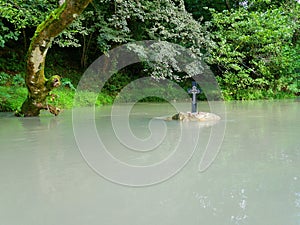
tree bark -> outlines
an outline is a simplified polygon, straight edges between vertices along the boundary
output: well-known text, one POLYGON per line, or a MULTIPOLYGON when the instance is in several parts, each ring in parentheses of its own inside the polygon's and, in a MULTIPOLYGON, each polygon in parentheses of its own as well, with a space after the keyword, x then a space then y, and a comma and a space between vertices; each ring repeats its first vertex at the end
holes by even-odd
POLYGON ((47 104, 47 97, 51 96, 50 92, 61 84, 59 75, 52 76, 50 79, 46 79, 44 73, 45 61, 47 52, 54 38, 62 32, 70 23, 75 20, 77 16, 81 14, 82 12, 92 0, 67 0, 62 2, 58 9, 52 12, 45 21, 38 26, 30 44, 27 55, 27 68, 25 80, 28 91, 28 95, 21 108, 21 111, 16 113, 17 116, 38 116, 41 109, 49 110, 52 114, 57 115, 59 114, 59 109, 53 106, 47 104))
POLYGON ((231 11, 230 3, 229 0, 225 0, 226 7, 228 11, 231 11))

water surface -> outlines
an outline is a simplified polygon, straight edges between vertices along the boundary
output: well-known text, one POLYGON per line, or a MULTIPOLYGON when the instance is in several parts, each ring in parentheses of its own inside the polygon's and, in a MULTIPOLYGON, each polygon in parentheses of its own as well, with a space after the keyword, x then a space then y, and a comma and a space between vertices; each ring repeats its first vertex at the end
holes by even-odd
MULTIPOLYGON (((9 113, 0 113, 0 224, 13 225, 51 225, 55 224, 68 225, 94 225, 98 224, 109 225, 201 225, 239 224, 260 225, 300 225, 300 142, 299 138, 300 124, 300 103, 291 101, 257 101, 253 102, 236 102, 226 103, 226 120, 222 119, 219 123, 226 123, 226 131, 220 151, 212 165, 202 173, 198 171, 199 162, 204 152, 214 125, 200 126, 196 124, 184 125, 174 121, 167 123, 166 139, 156 150, 143 152, 129 150, 115 137, 111 122, 110 106, 96 110, 95 123, 99 135, 113 156, 131 165, 143 166, 155 163, 165 159, 172 153, 181 134, 179 127, 189 126, 199 132, 199 136, 197 148, 189 161, 177 174, 163 182, 145 187, 130 187, 111 182, 94 171, 83 158, 76 143, 73 132, 71 111, 65 111, 56 118, 44 112, 40 118, 15 118, 9 113)), ((130 115, 130 123, 133 133, 142 140, 151 134, 148 125, 150 120, 154 117, 173 114, 175 109, 168 104, 142 104, 134 107, 130 115)), ((208 105, 200 102, 199 109, 209 111, 208 105)), ((183 104, 182 108, 190 108, 189 104, 183 104)), ((81 129, 85 129, 83 121, 81 129)), ((123 110, 120 108, 120 118, 123 110)))

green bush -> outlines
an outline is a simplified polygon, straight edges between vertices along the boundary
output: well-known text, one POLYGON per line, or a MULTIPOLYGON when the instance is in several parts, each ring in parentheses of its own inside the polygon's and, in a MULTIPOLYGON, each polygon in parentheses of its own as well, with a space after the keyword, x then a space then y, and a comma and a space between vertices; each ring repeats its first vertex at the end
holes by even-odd
POLYGON ((0 110, 1 112, 8 111, 15 111, 19 109, 25 100, 27 96, 27 89, 22 87, 8 87, 0 86, 0 110))
MULTIPOLYGON (((28 92, 26 88, 22 87, 14 87, 0 86, 0 112, 12 112, 20 109, 27 96, 28 92)), ((74 106, 74 101, 75 91, 68 88, 59 88, 50 93, 56 96, 54 99, 49 96, 48 103, 53 105, 62 109, 70 109, 74 106)), ((95 106, 100 106, 110 104, 113 102, 113 98, 105 93, 81 92, 78 96, 79 101, 77 101, 78 105, 76 106, 84 107, 89 106, 93 106, 95 103, 95 106)))
POLYGON ((7 85, 10 80, 10 75, 4 72, 0 72, 0 85, 3 86, 7 85))
POLYGON ((112 104, 113 100, 114 99, 110 96, 104 93, 97 93, 85 91, 77 92, 68 88, 62 88, 64 87, 56 89, 51 93, 56 95, 56 96, 53 100, 49 99, 48 103, 60 108, 67 109, 71 109, 74 105, 74 98, 76 95, 76 106, 81 107, 86 107, 95 105, 96 106, 100 106, 110 104, 112 104))
POLYGON ((289 5, 285 5, 261 9, 252 11, 249 9, 241 7, 231 11, 225 11, 219 14, 212 9, 212 22, 210 27, 214 44, 208 46, 208 56, 207 60, 218 76, 218 80, 223 91, 225 98, 230 99, 254 99, 275 98, 285 96, 290 96, 299 92, 296 84, 299 74, 295 73, 300 67, 300 41, 297 35, 300 28, 299 22, 300 18, 300 4, 294 1, 289 5))

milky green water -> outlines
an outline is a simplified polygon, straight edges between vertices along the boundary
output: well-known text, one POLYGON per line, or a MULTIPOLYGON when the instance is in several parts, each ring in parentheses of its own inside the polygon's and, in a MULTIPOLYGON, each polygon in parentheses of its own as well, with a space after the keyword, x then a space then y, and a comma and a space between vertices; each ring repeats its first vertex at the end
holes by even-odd
MULTIPOLYGON (((179 128, 189 129, 199 133, 199 139, 190 139, 198 144, 191 157, 186 164, 177 174, 157 184, 139 187, 133 187, 111 182, 107 177, 99 175, 83 157, 74 137, 71 111, 65 111, 56 118, 44 112, 40 118, 16 118, 8 113, 0 113, 0 224, 7 225, 162 225, 225 225, 229 224, 270 225, 300 225, 300 103, 291 101, 257 102, 236 102, 226 103, 226 116, 217 124, 184 124, 172 121, 166 123, 167 132, 154 137, 153 142, 162 136, 167 138, 156 149, 144 152, 126 149, 116 136, 111 124, 110 107, 106 107, 96 110, 95 125, 98 135, 102 140, 110 154, 129 165, 142 166, 152 165, 165 159, 172 155, 178 141, 182 135, 179 128), (198 167, 210 137, 212 128, 226 123, 226 130, 220 150, 216 158, 207 170, 199 172, 198 167)), ((140 104, 132 109, 129 122, 133 133, 140 138, 146 138, 151 134, 148 124, 152 117, 174 114, 174 110, 169 104, 140 104)), ((204 111, 209 111, 208 105, 200 102, 198 108, 204 111)), ((82 120, 81 128, 89 135, 88 128, 82 120)), ((112 174, 123 174, 112 167, 112 174)), ((97 159, 95 162, 105 165, 106 161, 97 159)), ((118 116, 122 119, 122 107, 120 107, 118 116)), ((190 104, 182 104, 182 108, 189 108, 190 104)), ((131 175, 127 173, 130 184, 131 175)))

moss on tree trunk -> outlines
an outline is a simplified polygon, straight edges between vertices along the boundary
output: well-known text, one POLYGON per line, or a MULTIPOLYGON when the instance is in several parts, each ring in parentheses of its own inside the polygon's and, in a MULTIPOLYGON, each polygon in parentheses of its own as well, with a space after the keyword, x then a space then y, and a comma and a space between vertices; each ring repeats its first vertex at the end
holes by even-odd
POLYGON ((21 111, 16 113, 17 116, 38 116, 42 109, 48 110, 55 115, 59 115, 59 109, 53 106, 47 104, 47 97, 51 96, 50 92, 61 84, 59 75, 52 76, 50 79, 46 79, 44 72, 45 62, 47 52, 51 45, 53 39, 63 31, 70 23, 77 18, 91 1, 92 0, 66 0, 60 7, 51 13, 45 21, 38 26, 30 44, 27 55, 27 71, 25 80, 28 91, 28 95, 21 108, 21 111))

